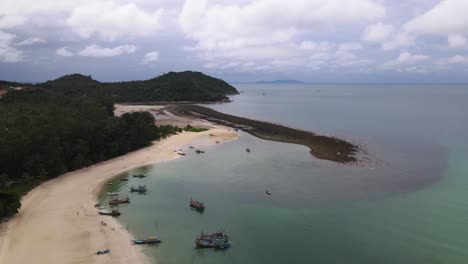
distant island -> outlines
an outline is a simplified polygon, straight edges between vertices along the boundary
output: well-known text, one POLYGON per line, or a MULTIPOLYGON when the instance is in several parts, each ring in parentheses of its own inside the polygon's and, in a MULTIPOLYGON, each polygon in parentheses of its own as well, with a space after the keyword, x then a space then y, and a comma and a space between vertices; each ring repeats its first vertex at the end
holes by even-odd
POLYGON ((300 84, 305 83, 305 82, 298 80, 278 80, 268 81, 260 80, 262 81, 257 81, 254 83, 265 84, 300 84))
POLYGON ((236 89, 223 80, 206 75, 200 72, 192 71, 185 71, 183 72, 170 72, 151 79, 120 82, 100 82, 94 79, 90 76, 79 74, 72 74, 63 76, 56 79, 37 84, 0 81, 0 96, 5 93, 11 90, 20 90, 26 88, 45 88, 61 94, 74 95, 97 93, 112 97, 113 101, 121 103, 136 102, 170 102, 185 101, 202 102, 229 101, 228 95, 240 94, 236 89))

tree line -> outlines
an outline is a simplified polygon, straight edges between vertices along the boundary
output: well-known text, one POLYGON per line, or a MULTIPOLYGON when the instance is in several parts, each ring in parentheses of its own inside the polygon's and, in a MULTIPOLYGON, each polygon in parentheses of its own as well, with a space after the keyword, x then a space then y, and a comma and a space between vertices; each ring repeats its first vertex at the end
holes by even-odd
POLYGON ((158 127, 154 125, 155 119, 149 112, 139 112, 127 113, 119 117, 113 115, 114 106, 112 98, 101 93, 99 89, 89 90, 58 92, 50 89, 38 88, 31 88, 18 91, 9 91, 0 100, 0 218, 16 213, 20 205, 19 200, 22 194, 41 182, 53 178, 66 172, 89 166, 95 163, 150 145, 154 141, 180 131, 178 127, 168 126, 158 127))

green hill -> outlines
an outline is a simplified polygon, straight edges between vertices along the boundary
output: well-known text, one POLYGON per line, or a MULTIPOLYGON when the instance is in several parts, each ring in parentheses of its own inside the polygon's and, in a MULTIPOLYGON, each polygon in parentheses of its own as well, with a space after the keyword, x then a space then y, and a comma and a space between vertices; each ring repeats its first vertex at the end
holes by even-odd
POLYGON ((171 72, 149 80, 105 83, 101 83, 91 78, 91 76, 86 76, 79 74, 66 75, 55 80, 49 81, 37 85, 49 88, 69 94, 79 93, 94 92, 104 93, 113 97, 116 102, 147 102, 170 101, 219 101, 227 99, 226 95, 238 94, 237 90, 223 80, 211 77, 200 72, 187 71, 183 72, 171 72))

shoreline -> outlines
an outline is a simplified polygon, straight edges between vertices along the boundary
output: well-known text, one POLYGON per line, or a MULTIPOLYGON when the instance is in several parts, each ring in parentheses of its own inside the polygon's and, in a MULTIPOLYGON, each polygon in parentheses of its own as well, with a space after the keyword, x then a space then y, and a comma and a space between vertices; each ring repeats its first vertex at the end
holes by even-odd
POLYGON ((41 184, 26 195, 22 197, 22 205, 18 213, 7 222, 0 234, 0 263, 98 263, 150 263, 150 259, 142 252, 142 247, 131 246, 132 235, 124 229, 116 219, 112 217, 100 216, 94 206, 97 201, 97 196, 107 181, 115 177, 119 174, 143 166, 170 161, 182 157, 173 150, 194 143, 200 139, 205 138, 209 139, 210 145, 219 142, 234 140, 238 138, 239 134, 220 126, 203 132, 186 132, 155 142, 150 146, 76 171, 70 172, 41 184), (96 251, 107 248, 111 250, 110 254, 102 255, 96 255, 96 251), (99 224, 103 220, 109 224, 105 227, 99 224))

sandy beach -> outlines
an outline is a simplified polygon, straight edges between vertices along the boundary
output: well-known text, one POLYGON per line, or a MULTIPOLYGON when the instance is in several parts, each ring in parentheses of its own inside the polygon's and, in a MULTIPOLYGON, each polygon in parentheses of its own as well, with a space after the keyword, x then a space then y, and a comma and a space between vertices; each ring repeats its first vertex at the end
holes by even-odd
POLYGON ((122 172, 145 165, 168 161, 181 157, 173 150, 187 148, 189 144, 196 146, 198 140, 213 143, 236 139, 238 134, 225 128, 219 127, 201 133, 185 132, 157 142, 151 146, 80 170, 71 172, 42 184, 23 197, 22 206, 17 214, 4 227, 0 236, 0 263, 18 264, 31 263, 63 264, 68 263, 148 263, 149 261, 139 247, 131 244, 131 236, 113 217, 100 216, 94 207, 96 196, 100 189, 109 179, 122 172), (96 255, 96 251, 101 249, 111 249, 110 254, 102 255, 96 255), (100 221, 105 221, 108 226, 101 226, 100 221))

